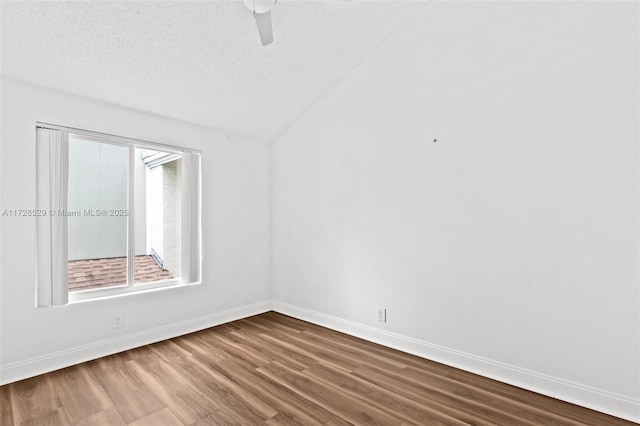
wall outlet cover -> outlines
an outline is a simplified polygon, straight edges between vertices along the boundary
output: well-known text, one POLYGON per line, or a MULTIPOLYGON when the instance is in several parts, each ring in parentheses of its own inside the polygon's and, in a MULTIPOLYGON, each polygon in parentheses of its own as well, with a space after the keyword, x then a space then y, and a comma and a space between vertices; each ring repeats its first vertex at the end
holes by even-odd
POLYGON ((123 327, 124 323, 123 316, 122 314, 115 314, 113 315, 112 324, 112 328, 119 328, 123 327))

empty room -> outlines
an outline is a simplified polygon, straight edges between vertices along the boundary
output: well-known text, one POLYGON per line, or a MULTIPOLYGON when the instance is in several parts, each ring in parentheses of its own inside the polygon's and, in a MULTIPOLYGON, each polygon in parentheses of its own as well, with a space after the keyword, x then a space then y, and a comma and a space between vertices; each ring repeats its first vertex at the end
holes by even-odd
POLYGON ((640 1, 157 0, 103 1, 0 1, 0 425, 501 425, 640 425, 640 1))

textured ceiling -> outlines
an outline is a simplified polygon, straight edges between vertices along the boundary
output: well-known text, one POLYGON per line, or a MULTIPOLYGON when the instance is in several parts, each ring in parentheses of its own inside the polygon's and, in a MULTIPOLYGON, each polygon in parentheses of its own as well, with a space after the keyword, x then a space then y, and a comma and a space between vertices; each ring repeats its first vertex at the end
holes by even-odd
POLYGON ((260 45, 256 25, 250 11, 239 1, 83 1, 1 2, 2 70, 3 76, 136 109, 266 140, 270 140, 287 127, 425 4, 420 1, 293 1, 279 0, 272 12, 275 42, 265 48, 260 45))

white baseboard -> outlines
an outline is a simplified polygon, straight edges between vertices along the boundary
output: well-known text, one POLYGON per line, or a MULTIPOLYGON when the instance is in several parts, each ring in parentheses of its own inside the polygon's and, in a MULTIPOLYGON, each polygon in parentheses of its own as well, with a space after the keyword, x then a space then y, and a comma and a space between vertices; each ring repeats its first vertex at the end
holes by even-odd
POLYGON ((176 323, 169 324, 148 330, 73 348, 39 357, 1 366, 0 371, 0 385, 6 384, 98 358, 142 346, 186 334, 272 310, 272 301, 264 301, 176 323))
POLYGON ((591 387, 477 356, 372 327, 275 300, 272 305, 274 311, 376 343, 405 352, 519 387, 631 421, 640 423, 640 400, 591 387))

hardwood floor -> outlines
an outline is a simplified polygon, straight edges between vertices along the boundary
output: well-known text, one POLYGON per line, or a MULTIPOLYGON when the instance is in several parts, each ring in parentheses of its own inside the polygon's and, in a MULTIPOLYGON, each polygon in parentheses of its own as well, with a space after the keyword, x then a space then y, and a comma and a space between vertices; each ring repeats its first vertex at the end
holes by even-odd
POLYGON ((272 312, 249 318, 118 354, 0 387, 0 425, 133 425, 137 426, 192 425, 327 425, 370 424, 393 425, 633 425, 625 421, 371 343, 272 312))

